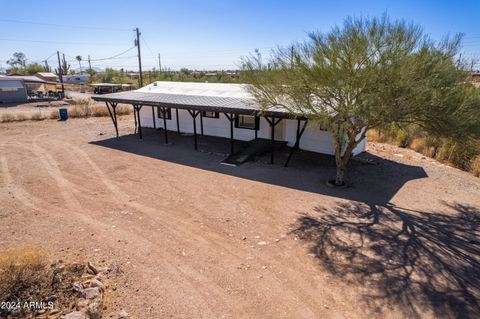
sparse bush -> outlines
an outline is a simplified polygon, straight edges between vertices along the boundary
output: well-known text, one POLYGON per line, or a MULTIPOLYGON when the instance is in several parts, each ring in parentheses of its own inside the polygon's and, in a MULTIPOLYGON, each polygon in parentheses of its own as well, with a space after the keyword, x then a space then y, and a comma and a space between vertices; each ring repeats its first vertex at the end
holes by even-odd
POLYGON ((46 253, 40 249, 25 248, 3 251, 0 257, 0 302, 22 300, 26 301, 31 299, 35 300, 51 283, 53 275, 49 266, 48 258, 46 253))
MULTIPOLYGON (((53 262, 45 251, 41 249, 33 247, 29 247, 4 250, 3 248, 0 257, 0 303, 13 302, 20 302, 23 304, 33 302, 42 303, 52 302, 52 307, 61 311, 66 310, 70 310, 77 298, 77 292, 72 288, 73 282, 78 282, 85 271, 85 262, 80 260, 67 263, 61 261, 53 262), (55 296, 53 300, 51 296, 55 296)), ((38 312, 34 309, 21 307, 20 309, 16 309, 17 313, 13 314, 11 309, 0 308, 0 318, 37 318, 38 312)))
POLYGON ((476 177, 480 177, 480 155, 476 155, 472 160, 470 164, 470 170, 476 177))
POLYGON ((396 135, 397 146, 404 148, 408 146, 409 142, 409 135, 407 131, 403 130, 399 130, 396 135))
POLYGON ((55 110, 51 112, 49 116, 50 119, 59 119, 59 114, 58 110, 55 110))
POLYGON ((118 105, 116 109, 117 114, 120 115, 128 115, 132 113, 132 107, 128 105, 124 105, 118 105))
POLYGON ((91 115, 91 109, 89 105, 87 104, 81 104, 70 107, 68 111, 69 117, 75 118, 84 117, 90 117, 91 115))
POLYGON ((413 138, 408 147, 419 153, 429 157, 434 157, 435 153, 435 146, 434 146, 430 144, 428 139, 424 137, 420 137, 416 138, 413 138))
POLYGON ((16 120, 16 118, 14 114, 6 113, 4 114, 2 114, 1 121, 2 122, 12 122, 16 120))
POLYGON ((109 113, 106 106, 98 105, 94 106, 92 106, 92 108, 91 113, 93 117, 98 117, 109 116, 109 113))
POLYGON ((45 116, 43 116, 43 114, 39 112, 34 114, 33 113, 30 117, 30 120, 34 121, 38 121, 45 120, 45 116))
POLYGON ((76 97, 72 98, 72 104, 77 105, 90 105, 92 103, 92 99, 88 97, 76 97))
POLYGON ((16 115, 16 121, 25 121, 29 119, 29 118, 26 114, 22 113, 20 113, 16 115))

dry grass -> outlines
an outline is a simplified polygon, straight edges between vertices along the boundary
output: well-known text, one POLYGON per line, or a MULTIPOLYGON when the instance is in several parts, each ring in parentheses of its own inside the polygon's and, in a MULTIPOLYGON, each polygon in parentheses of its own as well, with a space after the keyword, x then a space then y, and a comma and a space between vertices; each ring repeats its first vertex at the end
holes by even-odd
POLYGON ((52 272, 49 266, 48 256, 45 252, 39 249, 29 248, 22 248, 18 249, 4 251, 0 256, 0 301, 30 300, 30 291, 43 291, 50 285, 52 278, 52 272))
MULTIPOLYGON (((68 117, 73 118, 106 117, 110 116, 108 110, 106 106, 92 103, 89 100, 87 103, 81 104, 80 101, 76 101, 80 104, 76 104, 68 109, 68 117)), ((59 119, 59 110, 53 110, 48 114, 39 112, 37 113, 22 113, 14 114, 6 113, 1 116, 0 122, 4 122, 25 121, 29 120, 38 121, 48 119, 59 119)), ((116 109, 118 116, 124 115, 128 115, 132 113, 132 108, 127 105, 118 105, 116 109)))
POLYGON ((37 112, 39 113, 35 113, 31 115, 29 119, 33 121, 39 121, 44 120, 46 119, 45 115, 41 114, 43 113, 37 112))
POLYGON ((20 113, 16 115, 16 121, 24 121, 28 120, 28 116, 27 115, 23 113, 20 113))
POLYGON ((73 97, 70 103, 74 105, 89 105, 93 102, 91 98, 87 97, 73 97))
POLYGON ((470 166, 470 170, 474 176, 479 177, 480 177, 480 155, 478 155, 472 159, 470 166))
POLYGON ((16 121, 16 118, 14 114, 5 113, 7 114, 3 114, 1 118, 1 122, 11 122, 16 121))
POLYGON ((429 157, 433 157, 435 154, 435 147, 429 144, 427 139, 425 138, 414 138, 409 145, 409 149, 410 148, 417 152, 421 154, 429 157))
POLYGON ((366 136, 368 141, 383 143, 392 143, 396 140, 395 139, 388 135, 376 129, 372 129, 368 131, 367 132, 366 136))
MULTIPOLYGON (((0 302, 20 302, 21 305, 27 304, 31 302, 46 303, 51 300, 53 308, 70 310, 73 301, 76 299, 76 292, 71 289, 73 283, 79 281, 85 269, 85 261, 81 261, 66 263, 60 261, 56 262, 52 262, 49 256, 44 250, 34 247, 24 247, 20 248, 3 250, 0 256, 0 302)), ((21 307, 16 315, 5 313, 5 309, 0 309, 0 318, 4 315, 8 318, 33 318, 35 309, 21 307)))

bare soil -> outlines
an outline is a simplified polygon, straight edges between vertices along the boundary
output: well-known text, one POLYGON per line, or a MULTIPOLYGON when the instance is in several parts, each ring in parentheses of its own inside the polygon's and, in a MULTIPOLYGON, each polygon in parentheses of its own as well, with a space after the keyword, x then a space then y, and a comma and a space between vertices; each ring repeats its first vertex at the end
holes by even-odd
POLYGON ((115 267, 117 275, 107 287, 105 318, 115 317, 122 308, 134 318, 425 318, 479 317, 480 288, 480 180, 467 173, 435 162, 412 151, 381 144, 370 144, 367 154, 351 163, 348 175, 351 186, 346 189, 330 189, 323 183, 336 172, 331 158, 306 152, 295 153, 288 168, 282 167, 288 150, 278 152, 275 165, 268 164, 269 154, 237 168, 219 164, 229 149, 228 140, 200 137, 200 151, 193 151, 193 137, 170 134, 170 145, 164 145, 162 131, 145 129, 143 141, 133 134, 133 121, 129 118, 120 122, 121 139, 116 139, 110 118, 84 119, 0 124, 0 244, 3 249, 25 245, 42 247, 59 259, 84 257, 99 264, 115 267))

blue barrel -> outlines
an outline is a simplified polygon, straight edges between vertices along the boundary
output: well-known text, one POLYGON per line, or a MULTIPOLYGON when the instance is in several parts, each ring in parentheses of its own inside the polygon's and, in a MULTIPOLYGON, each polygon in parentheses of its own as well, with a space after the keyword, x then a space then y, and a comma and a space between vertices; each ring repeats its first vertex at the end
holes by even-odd
POLYGON ((68 112, 66 108, 61 108, 60 107, 59 112, 60 121, 66 121, 68 118, 68 112))

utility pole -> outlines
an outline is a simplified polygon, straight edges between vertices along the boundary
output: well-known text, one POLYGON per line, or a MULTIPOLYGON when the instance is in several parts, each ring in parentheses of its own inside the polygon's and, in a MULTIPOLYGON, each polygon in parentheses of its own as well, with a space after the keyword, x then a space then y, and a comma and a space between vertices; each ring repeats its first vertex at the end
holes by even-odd
POLYGON ((91 66, 90 55, 88 55, 88 60, 89 70, 90 74, 92 70, 91 66))
POLYGON ((137 47, 138 53, 139 72, 139 81, 140 87, 143 87, 143 80, 142 69, 141 58, 140 39, 140 34, 138 26, 135 30, 136 32, 136 39, 135 43, 137 47))
POLYGON ((63 70, 61 64, 59 51, 57 51, 57 55, 59 68, 59 77, 62 87, 62 94, 64 97, 64 91, 63 74, 63 70))
POLYGON ((159 52, 158 56, 159 64, 159 71, 161 72, 162 71, 161 62, 161 55, 159 52))

